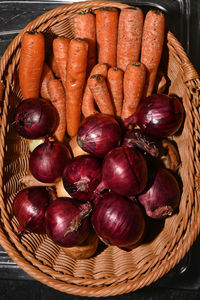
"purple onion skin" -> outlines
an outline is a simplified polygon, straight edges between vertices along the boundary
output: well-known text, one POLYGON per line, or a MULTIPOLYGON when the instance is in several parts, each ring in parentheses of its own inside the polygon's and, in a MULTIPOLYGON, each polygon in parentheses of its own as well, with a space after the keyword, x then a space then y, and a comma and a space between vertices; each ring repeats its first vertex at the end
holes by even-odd
POLYGON ((140 129, 135 129, 134 127, 134 129, 126 131, 126 132, 124 136, 122 145, 125 146, 129 147, 133 149, 139 149, 143 151, 148 153, 154 157, 158 157, 159 153, 159 150, 156 144, 152 138, 153 137, 148 136, 140 129))
POLYGON ((156 174, 153 182, 149 189, 143 193, 138 196, 138 199, 145 209, 146 213, 150 218, 161 219, 165 218, 172 215, 179 204, 180 200, 180 187, 178 182, 173 174, 168 170, 163 168, 159 168, 156 174))
POLYGON ((62 178, 64 187, 70 196, 84 202, 93 200, 94 196, 94 191, 101 180, 102 169, 101 166, 101 161, 98 159, 89 155, 81 155, 76 157, 72 160, 67 163, 64 170, 62 178))
POLYGON ((89 214, 92 209, 90 202, 82 203, 75 199, 70 198, 66 197, 59 197, 53 201, 48 207, 45 214, 45 223, 46 231, 49 237, 56 243, 61 246, 66 247, 71 247, 76 246, 82 243, 87 237, 91 229, 90 225, 89 214))
POLYGON ((126 126, 130 124, 138 125, 142 131, 144 131, 147 135, 161 137, 166 137, 174 134, 178 131, 181 126, 183 122, 184 116, 184 109, 182 104, 179 99, 175 96, 170 96, 163 94, 154 94, 147 97, 142 100, 138 107, 136 112, 128 118, 124 122, 126 126))
POLYGON ((125 146, 115 148, 108 153, 105 157, 103 162, 102 171, 102 180, 95 192, 97 193, 107 188, 114 192, 123 196, 128 197, 136 195, 143 191, 147 183, 148 179, 148 171, 146 161, 143 155, 137 150, 132 149, 125 146))
POLYGON ((13 203, 13 211, 14 215, 17 219, 20 225, 19 228, 20 228, 19 233, 23 231, 27 231, 37 233, 45 233, 44 218, 46 210, 51 201, 51 197, 50 194, 45 187, 34 186, 32 187, 26 188, 20 191, 16 196, 13 203))
POLYGON ((115 147, 120 145, 121 141, 122 133, 121 128, 119 124, 114 117, 102 113, 98 113, 88 117, 84 119, 79 128, 77 136, 77 143, 84 151, 101 158, 105 156, 105 154, 115 147))
POLYGON ((17 107, 15 111, 14 122, 14 127, 18 134, 23 137, 29 139, 35 139, 44 137, 52 135, 55 131, 58 125, 59 117, 58 113, 56 109, 50 101, 45 99, 39 98, 29 98, 31 99, 26 99, 21 102, 17 107))
POLYGON ((70 153, 67 147, 62 142, 52 141, 46 140, 45 142, 39 145, 31 152, 29 162, 29 167, 30 171, 35 178, 40 181, 46 183, 52 183, 56 182, 60 177, 61 179, 66 164, 70 158, 70 153))
POLYGON ((142 208, 135 202, 127 198, 121 196, 112 192, 108 192, 98 201, 93 210, 91 219, 93 227, 95 231, 99 237, 105 244, 117 246, 121 248, 132 249, 137 245, 138 246, 143 239, 146 229, 146 222, 144 213, 142 208))

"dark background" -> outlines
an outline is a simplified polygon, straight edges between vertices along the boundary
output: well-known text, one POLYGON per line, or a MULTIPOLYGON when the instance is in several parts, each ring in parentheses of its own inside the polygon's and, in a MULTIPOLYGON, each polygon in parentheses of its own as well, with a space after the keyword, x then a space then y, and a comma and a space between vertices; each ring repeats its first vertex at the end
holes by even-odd
MULTIPOLYGON (((200 237, 198 237, 189 252, 179 264, 167 274, 156 282, 147 287, 131 293, 112 297, 107 297, 107 299, 119 300, 130 299, 134 300, 139 299, 143 300, 160 299, 170 299, 191 300, 200 299, 200 237)), ((136 0, 132 1, 120 1, 140 6, 145 10, 155 6, 166 13, 166 17, 167 27, 174 33, 181 43, 193 64, 199 74, 200 68, 200 61, 199 57, 200 49, 200 0, 154 0, 150 1, 144 0, 141 1, 136 0)), ((29 276, 12 261, 0 246, 0 300, 12 300, 53 299, 79 300, 91 298, 77 296, 65 294, 44 285, 36 281, 29 276)), ((31 21, 43 13, 66 3, 71 3, 68 1, 30 1, 0 1, 0 57, 2 56, 12 39, 31 21)))

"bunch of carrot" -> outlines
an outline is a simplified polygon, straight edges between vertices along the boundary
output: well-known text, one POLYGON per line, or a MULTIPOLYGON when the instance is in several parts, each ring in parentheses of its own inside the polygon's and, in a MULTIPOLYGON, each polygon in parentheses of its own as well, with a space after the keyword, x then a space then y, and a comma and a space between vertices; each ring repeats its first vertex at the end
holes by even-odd
POLYGON ((57 37, 53 39, 51 58, 45 56, 45 35, 40 32, 26 32, 22 39, 19 67, 19 82, 23 99, 40 97, 51 100, 59 112, 60 122, 55 134, 56 140, 63 141, 66 133, 71 137, 76 135, 82 118, 98 112, 109 114, 124 119, 134 113, 142 97, 148 96, 153 93, 163 48, 165 25, 165 17, 161 11, 149 10, 145 16, 140 8, 132 7, 120 10, 114 7, 104 7, 93 11, 87 10, 79 12, 75 15, 73 24, 74 38, 70 39, 66 37, 57 37))

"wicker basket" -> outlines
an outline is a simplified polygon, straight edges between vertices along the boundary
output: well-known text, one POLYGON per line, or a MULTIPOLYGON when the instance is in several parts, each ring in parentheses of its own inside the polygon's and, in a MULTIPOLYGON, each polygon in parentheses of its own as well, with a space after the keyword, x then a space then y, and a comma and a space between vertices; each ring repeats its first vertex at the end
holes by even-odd
POLYGON ((46 285, 63 292, 76 295, 98 297, 116 295, 130 292, 148 285, 164 275, 179 262, 190 248, 199 233, 200 227, 199 180, 200 123, 199 116, 199 94, 200 84, 199 77, 180 44, 171 32, 167 33, 168 60, 167 67, 167 74, 170 81, 169 92, 182 98, 186 114, 184 125, 180 135, 175 136, 181 159, 180 174, 183 185, 182 196, 178 213, 164 221, 161 230, 156 223, 149 240, 129 253, 113 246, 107 247, 90 259, 82 260, 75 260, 69 257, 45 235, 27 234, 20 238, 17 234, 17 223, 12 214, 12 203, 15 195, 22 187, 18 180, 27 173, 29 153, 26 141, 17 137, 11 125, 14 107, 20 102, 21 96, 18 83, 17 71, 19 60, 21 39, 24 32, 36 28, 45 33, 47 40, 51 41, 54 35, 65 35, 73 38, 73 30, 71 24, 71 19, 77 9, 89 8, 93 9, 104 6, 114 6, 120 9, 128 5, 115 2, 89 1, 61 6, 39 17, 27 25, 24 29, 11 43, 2 58, 0 64, 0 78, 3 82, 1 90, 3 94, 1 104, 0 153, 0 203, 1 215, 0 238, 1 244, 10 257, 26 272, 32 277, 46 285))

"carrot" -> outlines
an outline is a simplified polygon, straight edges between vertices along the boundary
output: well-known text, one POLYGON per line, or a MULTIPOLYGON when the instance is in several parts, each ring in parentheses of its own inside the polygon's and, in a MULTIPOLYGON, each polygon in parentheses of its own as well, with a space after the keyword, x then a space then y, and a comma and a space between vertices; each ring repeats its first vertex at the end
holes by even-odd
POLYGON ((50 96, 50 100, 53 104, 57 110, 59 115, 59 123, 57 128, 54 134, 57 140, 61 142, 62 142, 65 136, 66 126, 66 112, 65 95, 65 91, 63 86, 60 80, 58 79, 53 79, 48 81, 48 91, 50 96))
POLYGON ((110 94, 109 93, 109 92, 105 78, 102 75, 98 74, 93 74, 88 80, 88 85, 91 91, 96 103, 99 108, 100 112, 103 113, 111 115, 114 115, 114 109, 110 94))
POLYGON ((88 48, 88 44, 85 40, 78 38, 70 40, 69 50, 68 63, 67 69, 66 94, 66 111, 67 129, 68 135, 72 137, 77 134, 80 123, 81 114, 81 110, 83 91, 86 76, 87 62, 88 48))
POLYGON ((110 66, 116 66, 117 50, 117 42, 118 28, 119 12, 117 8, 113 7, 103 7, 96 10, 96 27, 97 41, 98 63, 106 63, 110 66))
POLYGON ((112 101, 114 105, 115 111, 116 116, 121 116, 122 105, 123 97, 123 71, 118 68, 114 67, 113 68, 109 68, 108 72, 107 81, 108 87, 111 95, 112 101))
POLYGON ((35 98, 39 97, 40 84, 41 74, 42 76, 43 67, 45 56, 45 39, 43 33, 34 31, 35 32, 25 32, 22 38, 20 57, 19 64, 19 83, 23 99, 34 97, 35 98))
MULTIPOLYGON (((86 117, 92 114, 98 113, 98 111, 96 107, 95 108, 95 103, 94 98, 91 92, 87 82, 84 90, 82 102, 82 112, 84 116, 85 117, 86 117)), ((90 76, 94 75, 95 74, 100 74, 106 78, 107 76, 108 67, 107 64, 102 63, 100 64, 96 64, 93 68, 90 74, 90 76)))
POLYGON ((89 75, 92 69, 97 62, 96 39, 96 19, 94 14, 88 10, 84 11, 82 11, 76 14, 74 18, 73 24, 74 34, 75 38, 81 38, 87 41, 88 43, 88 60, 87 71, 87 75, 89 75))
POLYGON ((64 86, 65 86, 66 82, 67 70, 68 56, 68 52, 70 40, 68 38, 62 37, 58 37, 53 40, 52 48, 53 46, 53 53, 58 70, 59 74, 59 76, 61 79, 64 86))
POLYGON ((143 97, 151 95, 153 91, 159 65, 162 53, 165 31, 165 18, 164 14, 160 11, 156 10, 150 10, 147 14, 144 21, 143 35, 142 39, 141 52, 141 62, 146 65, 147 70, 147 74, 144 92, 143 97))
POLYGON ((54 75, 52 70, 50 68, 46 63, 44 63, 43 70, 41 77, 40 93, 41 97, 46 99, 50 99, 50 97, 48 89, 48 84, 49 80, 54 79, 54 75))
POLYGON ((144 19, 143 12, 140 8, 136 7, 132 7, 130 8, 124 8, 121 12, 119 18, 118 34, 117 51, 117 67, 125 71, 127 65, 131 63, 139 61, 140 56, 141 44, 143 28, 143 23, 144 19))
POLYGON ((52 70, 55 76, 55 77, 60 78, 60 76, 57 64, 56 63, 55 58, 53 52, 49 55, 47 63, 52 70))
POLYGON ((142 97, 144 85, 145 85, 146 72, 146 68, 144 64, 137 62, 138 63, 130 64, 128 65, 124 74, 124 81, 123 85, 124 93, 124 100, 122 108, 122 116, 121 116, 123 120, 131 115, 135 112, 138 105, 142 97))

